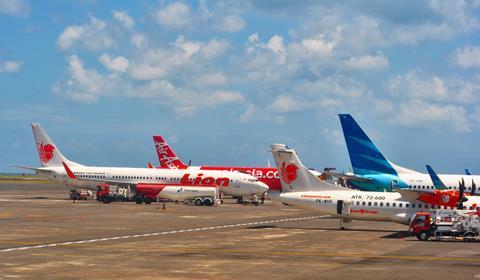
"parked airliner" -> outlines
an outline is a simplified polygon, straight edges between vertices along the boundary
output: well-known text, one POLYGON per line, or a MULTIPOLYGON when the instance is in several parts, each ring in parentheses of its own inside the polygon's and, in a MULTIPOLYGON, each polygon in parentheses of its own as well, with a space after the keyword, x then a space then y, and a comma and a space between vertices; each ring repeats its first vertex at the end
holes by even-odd
POLYGON ((261 182, 256 178, 250 175, 237 172, 201 170, 159 169, 143 168, 109 167, 97 167, 85 166, 74 162, 67 159, 40 126, 40 124, 34 123, 32 128, 42 167, 37 168, 27 167, 20 167, 36 171, 37 174, 42 175, 64 184, 73 186, 93 188, 102 183, 117 185, 128 185, 134 188, 140 185, 160 189, 166 186, 183 186, 187 187, 196 186, 214 186, 219 188, 224 194, 236 196, 248 196, 254 194, 258 195, 268 191, 268 186, 261 182))
MULTIPOLYGON (((354 175, 343 176, 348 180, 349 185, 355 188, 368 191, 394 191, 398 188, 407 188, 417 190, 434 189, 434 183, 428 174, 419 172, 399 166, 393 163, 386 158, 373 142, 361 128, 351 115, 347 114, 340 114, 339 116, 354 175)), ((438 176, 448 189, 458 190, 459 182, 463 179, 465 182, 466 192, 470 193, 475 182, 480 182, 480 176, 461 174, 455 175, 439 174, 438 176)), ((341 174, 334 174, 341 177, 341 174)))
MULTIPOLYGON (((365 192, 331 184, 321 180, 309 172, 301 162, 294 150, 282 144, 272 144, 271 148, 280 177, 282 186, 282 193, 271 197, 290 205, 315 209, 330 215, 341 218, 341 224, 343 228, 343 222, 354 220, 388 221, 407 224, 416 212, 441 208, 436 204, 432 204, 419 200, 421 196, 420 192, 409 190, 404 190, 397 192, 365 192)), ((479 210, 480 197, 470 196, 463 202, 463 208, 479 210)), ((441 195, 434 200, 442 199, 441 195)), ((431 193, 435 197, 439 193, 431 193)))

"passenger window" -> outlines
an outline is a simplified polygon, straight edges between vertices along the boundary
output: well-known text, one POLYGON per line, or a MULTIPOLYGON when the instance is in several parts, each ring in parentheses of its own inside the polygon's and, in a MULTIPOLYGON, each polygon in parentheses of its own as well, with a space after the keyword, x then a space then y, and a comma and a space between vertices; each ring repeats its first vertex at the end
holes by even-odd
POLYGON ((405 205, 406 208, 409 208, 409 204, 407 202, 405 205))
POLYGON ((386 204, 386 207, 389 207, 390 205, 390 203, 388 201, 386 204))
POLYGON ((377 206, 377 202, 374 202, 374 206, 377 206))
POLYGON ((380 206, 383 207, 383 202, 380 202, 380 206))
POLYGON ((362 203, 362 206, 365 206, 366 204, 364 200, 362 203))
POLYGON ((356 201, 356 206, 359 206, 360 202, 358 201, 356 201))
POLYGON ((399 203, 399 207, 402 208, 403 204, 401 203, 399 203))
POLYGON ((392 207, 396 207, 396 203, 392 203, 392 207))
POLYGON ((371 202, 368 202, 368 206, 371 206, 371 202))

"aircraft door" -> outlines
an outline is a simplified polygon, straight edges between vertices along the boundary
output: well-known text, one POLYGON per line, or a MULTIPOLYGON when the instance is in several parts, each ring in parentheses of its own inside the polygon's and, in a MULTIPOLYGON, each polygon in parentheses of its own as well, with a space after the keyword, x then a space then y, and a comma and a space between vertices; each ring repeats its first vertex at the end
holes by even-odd
POLYGON ((240 188, 240 179, 237 177, 235 177, 233 181, 233 184, 234 188, 238 188, 236 189, 240 188))
POLYGON ((351 214, 351 202, 342 200, 338 200, 337 203, 337 214, 343 215, 347 215, 351 214))
POLYGON ((390 191, 394 192, 394 190, 395 192, 398 186, 398 181, 396 180, 391 180, 390 185, 390 191))

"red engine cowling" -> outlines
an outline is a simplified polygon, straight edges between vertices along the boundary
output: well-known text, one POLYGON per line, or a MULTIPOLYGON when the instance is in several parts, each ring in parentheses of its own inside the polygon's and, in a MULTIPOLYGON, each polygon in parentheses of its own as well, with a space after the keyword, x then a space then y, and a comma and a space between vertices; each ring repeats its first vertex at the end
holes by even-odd
POLYGON ((417 199, 423 202, 428 203, 433 205, 437 205, 451 207, 457 207, 459 200, 459 195, 458 191, 452 190, 435 190, 434 194, 423 194, 417 199))

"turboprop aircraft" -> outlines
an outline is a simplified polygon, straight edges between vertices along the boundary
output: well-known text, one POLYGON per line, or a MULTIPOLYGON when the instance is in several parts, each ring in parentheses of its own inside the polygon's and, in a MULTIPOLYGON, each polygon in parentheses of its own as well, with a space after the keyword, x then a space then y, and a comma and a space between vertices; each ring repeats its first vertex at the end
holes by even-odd
MULTIPOLYGON (((158 191, 167 186, 191 187, 199 186, 218 187, 224 194, 238 196, 249 196, 253 194, 261 194, 269 190, 267 186, 256 178, 250 175, 237 172, 201 170, 161 169, 139 168, 113 167, 94 167, 82 165, 69 160, 62 154, 58 148, 40 126, 40 124, 34 123, 32 128, 42 167, 37 168, 18 166, 18 167, 35 171, 39 175, 47 177, 70 186, 93 188, 100 184, 123 185, 127 185, 134 188, 140 187, 143 189, 155 189, 158 191)), ((146 203, 152 202, 152 197, 144 199, 146 203)))
MULTIPOLYGON (((279 174, 282 186, 282 193, 271 197, 287 204, 307 208, 312 208, 324 213, 340 218, 342 228, 344 222, 355 220, 390 221, 407 225, 416 212, 442 208, 439 204, 434 204, 422 201, 421 195, 418 191, 404 190, 397 192, 366 192, 347 188, 322 181, 310 173, 301 162, 294 150, 282 144, 272 144, 271 149, 279 174)), ((462 208, 480 210, 480 197, 470 196, 466 201, 462 198, 463 203, 462 208)), ((442 201, 440 195, 434 202, 442 201)), ((440 194, 431 193, 433 197, 440 194)))
MULTIPOLYGON (((339 116, 345 139, 354 175, 332 174, 348 180, 348 184, 353 187, 361 190, 372 191, 394 191, 397 189, 412 189, 417 190, 434 189, 434 184, 429 175, 399 166, 388 160, 357 123, 351 115, 347 114, 340 114, 339 116)), ((458 190, 458 184, 462 179, 466 182, 465 191, 470 193, 475 182, 480 182, 480 176, 463 174, 459 175, 455 175, 439 174, 438 176, 448 189, 458 190)))

